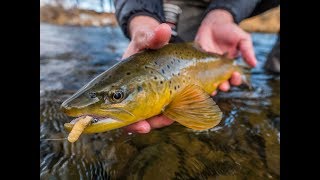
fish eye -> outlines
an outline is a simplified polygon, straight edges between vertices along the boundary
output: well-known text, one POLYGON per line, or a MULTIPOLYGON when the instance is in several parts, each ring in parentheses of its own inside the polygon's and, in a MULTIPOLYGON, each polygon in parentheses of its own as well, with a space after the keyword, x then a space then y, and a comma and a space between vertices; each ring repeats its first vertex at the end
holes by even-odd
POLYGON ((113 93, 113 99, 118 100, 122 98, 123 96, 123 92, 118 92, 120 91, 113 93))
POLYGON ((122 90, 118 90, 113 92, 110 94, 110 97, 112 102, 119 102, 124 99, 124 92, 122 90))

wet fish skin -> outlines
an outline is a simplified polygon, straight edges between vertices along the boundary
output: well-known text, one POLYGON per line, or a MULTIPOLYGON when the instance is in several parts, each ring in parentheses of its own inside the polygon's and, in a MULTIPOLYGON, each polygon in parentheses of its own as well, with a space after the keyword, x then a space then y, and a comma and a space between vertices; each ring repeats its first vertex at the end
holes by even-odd
MULTIPOLYGON (((216 90, 219 84, 229 79, 234 71, 241 72, 240 68, 236 66, 233 59, 229 59, 221 55, 206 53, 200 50, 192 43, 177 43, 175 44, 169 44, 158 50, 146 50, 129 57, 120 62, 104 72, 91 81, 63 103, 62 102, 61 108, 67 115, 75 117, 89 115, 98 118, 98 122, 93 123, 84 130, 84 133, 94 133, 101 132, 125 126, 141 120, 149 118, 162 113, 182 124, 188 127, 199 130, 211 128, 220 122, 222 114, 217 106, 209 96, 209 94, 216 90), (109 120, 100 120, 107 116, 109 120)), ((66 123, 65 128, 70 131, 74 124, 72 123, 66 123)))

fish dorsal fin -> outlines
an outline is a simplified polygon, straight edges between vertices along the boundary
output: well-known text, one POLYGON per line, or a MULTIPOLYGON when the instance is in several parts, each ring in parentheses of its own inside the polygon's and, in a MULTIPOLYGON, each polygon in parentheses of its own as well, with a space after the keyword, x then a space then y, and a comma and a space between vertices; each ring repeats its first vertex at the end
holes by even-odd
POLYGON ((215 126, 220 122, 222 117, 222 113, 219 108, 210 96, 202 89, 196 85, 189 85, 178 94, 174 98, 171 103, 167 106, 163 112, 164 115, 173 120, 178 122, 183 125, 192 129, 199 130, 203 130, 211 128, 215 126))

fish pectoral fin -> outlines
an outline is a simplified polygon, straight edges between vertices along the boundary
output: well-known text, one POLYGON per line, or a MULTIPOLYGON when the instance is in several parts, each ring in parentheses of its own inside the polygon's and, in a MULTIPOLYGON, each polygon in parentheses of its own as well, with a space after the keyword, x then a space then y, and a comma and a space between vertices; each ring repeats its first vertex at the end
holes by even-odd
POLYGON ((173 120, 178 122, 183 125, 192 129, 199 130, 203 130, 211 128, 217 125, 221 121, 222 117, 222 113, 220 109, 209 95, 202 89, 196 85, 189 85, 178 94, 174 98, 170 104, 166 108, 163 112, 164 115, 173 120))

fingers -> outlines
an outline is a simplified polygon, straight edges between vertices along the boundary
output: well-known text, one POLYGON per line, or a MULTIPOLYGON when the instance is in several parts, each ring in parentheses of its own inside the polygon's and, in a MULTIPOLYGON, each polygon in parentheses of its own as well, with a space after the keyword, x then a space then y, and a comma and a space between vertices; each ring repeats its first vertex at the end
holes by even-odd
MULTIPOLYGON (((230 82, 226 81, 224 82, 219 85, 219 88, 220 90, 225 92, 229 90, 230 88, 230 84, 234 86, 238 86, 241 85, 242 81, 241 74, 238 72, 233 72, 233 73, 229 81, 230 82)), ((211 96, 215 96, 216 95, 218 91, 216 89, 212 94, 211 92, 211 96)))
POLYGON ((166 126, 171 125, 174 121, 170 119, 163 115, 158 115, 160 116, 157 116, 150 118, 147 120, 149 123, 152 129, 165 127, 166 126))
POLYGON ((208 34, 211 34, 210 29, 202 28, 200 29, 199 29, 195 38, 195 42, 199 45, 200 48, 207 52, 210 52, 219 54, 223 54, 223 52, 220 48, 216 42, 213 41, 215 40, 209 37, 208 39, 208 34))
POLYGON ((150 27, 141 27, 141 28, 134 32, 133 36, 132 34, 132 39, 129 44, 128 47, 123 56, 123 58, 126 58, 138 52, 143 49, 147 48, 150 43, 151 40, 154 35, 154 29, 153 29, 150 27))
MULTIPOLYGON (((228 81, 226 81, 222 83, 218 86, 218 89, 224 92, 226 92, 230 89, 230 85, 228 81)), ((210 94, 212 95, 210 96, 215 96, 218 92, 218 90, 216 90, 210 94)))
POLYGON ((171 29, 169 25, 165 23, 162 23, 155 29, 153 34, 150 39, 150 41, 147 48, 153 49, 157 49, 160 48, 169 43, 171 36, 171 29))
POLYGON ((224 92, 226 92, 230 89, 230 85, 228 81, 226 81, 224 82, 219 85, 219 89, 224 92))
POLYGON ((133 35, 132 41, 129 44, 129 45, 122 58, 126 58, 144 49, 148 48, 152 49, 156 49, 160 48, 169 43, 171 36, 171 29, 169 25, 165 23, 162 23, 155 28, 153 29, 148 27, 146 28, 142 28, 137 31, 133 35))
POLYGON ((211 92, 211 96, 215 96, 217 94, 217 90, 215 90, 212 94, 211 92))
POLYGON ((234 86, 238 86, 241 85, 242 82, 241 75, 239 72, 233 72, 232 76, 230 80, 230 84, 234 86))
POLYGON ((137 122, 128 126, 124 127, 124 130, 127 132, 142 133, 146 133, 150 132, 151 128, 149 123, 145 120, 144 120, 137 122))
POLYGON ((254 51, 252 41, 250 35, 246 34, 244 38, 240 40, 239 45, 239 49, 244 59, 249 65, 253 67, 256 66, 257 62, 254 51))
POLYGON ((127 132, 136 133, 148 133, 151 131, 149 130, 160 128, 171 125, 174 121, 170 119, 163 115, 159 115, 154 117, 153 117, 146 120, 140 121, 125 127, 124 126, 124 130, 127 132))
POLYGON ((139 50, 133 42, 130 42, 127 48, 122 57, 122 59, 124 59, 138 52, 139 50))

